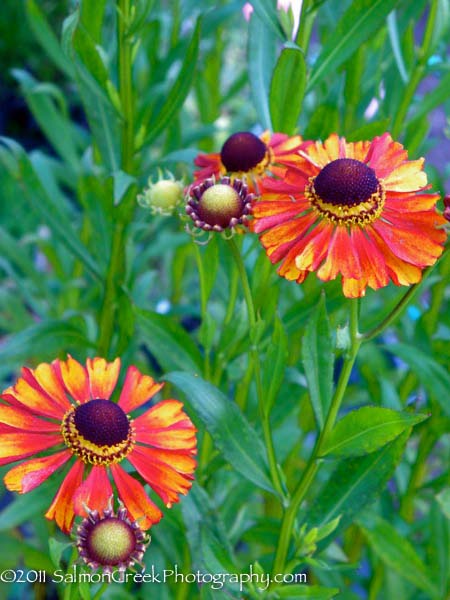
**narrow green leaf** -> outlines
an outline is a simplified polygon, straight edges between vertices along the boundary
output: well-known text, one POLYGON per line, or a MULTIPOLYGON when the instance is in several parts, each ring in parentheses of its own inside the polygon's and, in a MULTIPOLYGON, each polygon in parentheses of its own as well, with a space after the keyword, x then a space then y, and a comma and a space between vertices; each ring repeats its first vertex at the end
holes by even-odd
POLYGON ((366 515, 362 515, 358 520, 359 525, 368 539, 370 545, 377 555, 388 568, 393 570, 411 583, 429 594, 433 598, 439 599, 441 597, 438 590, 432 581, 429 579, 425 565, 417 554, 413 546, 404 536, 400 535, 397 531, 391 524, 375 514, 370 514, 367 519, 366 515))
POLYGON ((253 104, 256 109, 259 121, 264 129, 272 129, 268 98, 270 86, 270 76, 276 61, 276 50, 277 40, 265 23, 254 14, 249 22, 248 55, 248 74, 253 104))
POLYGON ((271 120, 275 131, 290 134, 294 133, 301 110, 306 84, 306 65, 303 53, 300 48, 293 48, 289 47, 282 50, 272 75, 269 100, 271 120))
POLYGON ((69 250, 75 256, 80 260, 95 277, 101 277, 97 264, 93 259, 74 231, 73 223, 61 211, 48 195, 42 185, 28 156, 20 145, 10 139, 1 137, 0 141, 7 147, 15 158, 19 173, 10 173, 18 178, 26 199, 30 204, 31 208, 37 211, 52 231, 69 250))
POLYGON ((301 599, 318 600, 329 600, 336 596, 339 592, 339 588, 328 588, 322 586, 294 584, 277 588, 274 590, 278 598, 293 600, 301 599))
MULTIPOLYGON (((302 513, 302 522, 308 523, 309 526, 320 526, 331 521, 341 514, 341 519, 337 528, 334 532, 335 536, 347 526, 361 510, 373 502, 384 489, 388 481, 391 477, 403 453, 410 431, 406 430, 398 438, 381 449, 366 456, 341 460, 328 480, 322 487, 310 504, 308 509, 302 513)), ((326 539, 321 545, 326 544, 326 539)))
POLYGON ((199 351, 188 334, 172 317, 141 309, 135 308, 137 318, 136 323, 141 339, 153 354, 164 371, 169 371, 175 369, 181 369, 192 372, 197 372, 201 369, 202 359, 199 351))
POLYGON ((325 77, 330 73, 335 73, 337 68, 352 55, 358 47, 369 39, 374 32, 378 31, 390 12, 395 8, 400 0, 363 0, 353 2, 337 24, 335 29, 328 39, 314 66, 308 82, 308 90, 313 88, 325 77))
MULTIPOLYGON (((252 0, 252 5, 255 13, 271 32, 284 42, 285 40, 285 36, 282 28, 279 22, 275 3, 270 0, 252 0)), ((251 21, 254 17, 252 15, 251 21)))
POLYGON ((274 329, 271 342, 264 361, 263 370, 263 384, 265 392, 265 407, 267 412, 270 412, 284 379, 288 355, 288 338, 280 318, 276 315, 274 323, 274 329))
POLYGON ((320 301, 308 322, 302 342, 302 357, 312 405, 318 425, 322 429, 325 416, 328 412, 332 396, 334 359, 332 334, 326 310, 325 299, 322 295, 320 301))
POLYGON ((348 141, 352 141, 369 140, 376 136, 381 135, 388 129, 390 121, 390 117, 385 119, 382 119, 368 123, 354 130, 348 135, 346 137, 348 141))
POLYGON ((155 139, 169 124, 180 109, 186 98, 192 84, 197 64, 201 26, 201 17, 197 21, 195 29, 185 55, 179 74, 168 95, 160 111, 152 117, 148 126, 149 133, 144 142, 144 144, 155 139))
POLYGON ((34 35, 54 64, 69 77, 73 77, 73 69, 71 64, 67 59, 61 49, 59 42, 44 16, 43 12, 39 7, 35 0, 26 0, 26 15, 31 29, 34 35))
POLYGON ((403 58, 399 36, 397 21, 396 16, 396 11, 394 10, 387 16, 387 23, 390 41, 392 49, 398 70, 403 83, 406 84, 408 80, 408 76, 403 58))
POLYGON ((81 22, 95 42, 98 43, 101 41, 101 32, 107 0, 84 0, 81 4, 81 22))
POLYGON ((330 454, 343 457, 359 456, 373 452, 399 436, 404 430, 426 419, 428 415, 421 414, 417 415, 395 411, 387 408, 367 406, 351 412, 342 418, 335 426, 326 442, 322 456, 330 454))
POLYGON ((268 473, 267 461, 264 447, 256 433, 236 404, 231 401, 216 388, 209 383, 188 373, 174 372, 164 376, 164 378, 178 387, 186 396, 188 403, 202 421, 210 434, 216 446, 222 453, 225 459, 242 475, 251 482, 264 489, 274 492, 268 473))
POLYGON ((415 348, 412 353, 411 347, 401 343, 386 345, 386 350, 405 361, 411 368, 417 376, 424 387, 430 395, 441 407, 446 415, 450 417, 450 404, 448 401, 448 391, 450 388, 450 374, 445 368, 428 355, 415 348))
POLYGON ((433 90, 426 93, 423 98, 420 99, 420 103, 415 107, 408 122, 408 126, 415 123, 423 117, 427 115, 438 106, 447 101, 450 96, 450 72, 447 72, 442 78, 440 82, 433 90))

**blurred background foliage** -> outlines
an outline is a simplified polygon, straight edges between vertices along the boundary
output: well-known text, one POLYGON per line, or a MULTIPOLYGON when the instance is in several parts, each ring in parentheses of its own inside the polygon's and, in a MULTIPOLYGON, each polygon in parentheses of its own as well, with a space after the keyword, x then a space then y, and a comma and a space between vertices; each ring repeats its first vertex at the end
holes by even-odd
MULTIPOLYGON (((224 140, 234 131, 271 129, 322 139, 334 131, 350 140, 368 139, 388 131, 405 144, 411 158, 427 156, 426 169, 434 188, 444 194, 450 176, 448 122, 450 75, 448 58, 449 8, 446 0, 305 0, 297 43, 291 40, 292 17, 268 0, 258 0, 248 25, 241 12, 243 2, 178 0, 168 2, 137 0, 125 42, 131 47, 132 89, 128 105, 118 64, 117 5, 109 0, 70 2, 28 0, 5 3, 0 19, 1 97, 0 226, 0 376, 4 388, 14 380, 23 364, 30 366, 71 353, 81 360, 98 352, 122 358, 157 377, 174 370, 200 374, 237 403, 260 438, 256 397, 248 360, 249 326, 236 271, 221 238, 202 248, 195 246, 178 217, 152 216, 135 203, 136 195, 159 168, 168 169, 188 184, 197 152, 219 151, 224 140), (111 253, 114 246, 120 255, 119 268, 111 279, 111 253), (127 135, 123 122, 132 112, 133 129, 127 135), (199 282, 206 302, 199 302, 199 282), (102 334, 106 322, 112 336, 102 334)), ((444 598, 449 588, 449 448, 450 330, 447 256, 424 282, 421 291, 395 326, 363 347, 346 396, 345 410, 369 404, 400 410, 413 405, 433 416, 417 426, 406 448, 404 436, 363 458, 327 462, 319 474, 297 532, 295 569, 307 572, 317 598, 361 598, 444 598), (308 532, 342 516, 334 531, 308 532)), ((239 458, 227 455, 219 443, 203 464, 191 494, 156 526, 146 560, 160 569, 177 563, 185 573, 196 567, 209 572, 245 572, 256 561, 269 571, 282 510, 275 500, 255 486, 256 475, 235 471, 239 458)), ((257 310, 263 323, 259 347, 266 386, 274 379, 272 421, 276 450, 288 488, 297 480, 310 453, 316 428, 308 388, 308 350, 314 333, 306 328, 324 286, 311 276, 301 287, 279 279, 252 235, 240 240, 257 310)), ((53 492, 43 486, 25 496, 2 495, 0 568, 54 569, 68 565, 67 540, 41 517, 53 492)), ((326 285, 326 306, 331 327, 320 335, 335 349, 336 361, 320 347, 317 360, 326 361, 337 376, 343 359, 334 333, 345 327, 346 311, 338 283, 326 285)), ((147 585, 138 591, 113 584, 102 597, 212 598, 218 594, 205 587, 147 585)), ((91 597, 99 587, 0 584, 11 597, 91 597)), ((375 326, 404 293, 392 286, 363 299, 362 330, 375 326)), ((208 417, 189 397, 186 401, 201 432, 208 417)), ((281 597, 307 597, 287 586, 274 591, 281 597)), ((217 394, 217 403, 225 402, 217 389, 198 389, 192 395, 217 394)), ((231 585, 226 594, 240 597, 231 585)))

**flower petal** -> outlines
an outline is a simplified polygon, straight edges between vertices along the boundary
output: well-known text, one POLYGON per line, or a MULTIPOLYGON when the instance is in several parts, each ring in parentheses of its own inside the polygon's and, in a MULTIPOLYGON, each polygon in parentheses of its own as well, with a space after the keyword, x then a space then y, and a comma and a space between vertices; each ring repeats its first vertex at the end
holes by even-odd
POLYGON ((33 370, 34 377, 39 385, 47 394, 49 396, 60 405, 65 412, 71 408, 71 404, 66 396, 63 385, 53 364, 41 363, 33 370))
POLYGON ((147 495, 142 485, 135 479, 125 472, 121 466, 113 463, 110 468, 118 493, 126 508, 133 520, 139 520, 139 526, 144 530, 148 529, 162 518, 162 513, 159 509, 150 499, 147 495))
POLYGON ((371 168, 375 170, 377 177, 383 179, 399 166, 406 161, 408 156, 406 151, 400 143, 394 142, 390 134, 386 133, 379 137, 374 138, 367 154, 366 161, 371 168))
POLYGON ((127 371, 123 387, 118 403, 121 408, 127 413, 134 410, 152 398, 155 394, 161 390, 165 383, 156 383, 151 376, 142 375, 136 367, 130 366, 127 371))
POLYGON ((77 489, 81 485, 84 468, 84 462, 77 460, 64 479, 57 493, 54 498, 50 507, 45 515, 46 518, 50 520, 54 519, 62 531, 68 534, 72 527, 75 516, 73 502, 73 498, 77 489))
POLYGON ((86 362, 87 370, 89 378, 90 396, 93 399, 109 399, 116 385, 120 370, 121 363, 120 358, 116 358, 112 363, 108 363, 105 359, 96 357, 92 359, 88 358, 86 362))
POLYGON ((359 263, 358 256, 352 246, 351 238, 345 227, 338 226, 335 229, 328 251, 327 257, 324 263, 318 271, 317 276, 324 281, 328 281, 336 278, 340 272, 344 278, 360 279, 361 275, 361 267, 359 263))
POLYGON ((108 505, 110 499, 113 494, 112 487, 108 477, 106 468, 103 466, 96 466, 94 465, 86 480, 79 486, 74 495, 73 501, 75 513, 81 516, 87 516, 84 506, 85 505, 91 510, 103 511, 108 505))
POLYGON ((46 394, 36 382, 32 376, 31 371, 27 369, 23 369, 23 373, 24 377, 19 378, 14 386, 7 389, 4 393, 13 396, 18 403, 29 410, 36 415, 50 417, 61 421, 64 415, 64 411, 61 406, 46 394))
POLYGON ((417 160, 405 162, 392 171, 387 178, 384 179, 384 183, 387 191, 388 190, 407 192, 416 191, 426 186, 427 184, 427 176, 423 169, 424 159, 422 158, 417 160))
POLYGON ((2 433, 0 447, 0 464, 7 464, 37 453, 57 445, 63 441, 61 434, 17 433, 13 433, 2 433))
POLYGON ((70 356, 66 361, 55 361, 57 367, 59 367, 60 371, 65 387, 70 394, 77 402, 84 403, 90 399, 89 382, 88 376, 85 368, 77 361, 70 356))
POLYGON ((41 458, 37 458, 24 462, 10 470, 4 477, 5 486, 11 491, 22 493, 26 493, 37 487, 41 484, 72 457, 71 451, 65 450, 52 455, 41 458))
MULTIPOLYGON (((61 428, 60 423, 55 423, 35 417, 30 412, 15 405, 14 406, 0 405, 0 422, 22 431, 26 431, 33 432, 37 431, 41 432, 59 432, 61 428)), ((5 395, 2 399, 6 399, 5 395)))
POLYGON ((158 458, 158 451, 151 448, 139 446, 135 446, 128 459, 138 472, 150 486, 161 498, 169 508, 174 502, 178 502, 180 494, 186 494, 192 485, 193 476, 190 474, 182 474, 177 471, 170 465, 158 458))

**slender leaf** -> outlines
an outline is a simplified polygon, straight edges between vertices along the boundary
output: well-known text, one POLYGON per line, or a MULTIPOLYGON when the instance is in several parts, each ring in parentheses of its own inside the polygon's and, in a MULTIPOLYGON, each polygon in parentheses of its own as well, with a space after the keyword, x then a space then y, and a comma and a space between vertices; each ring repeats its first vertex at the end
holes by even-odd
POLYGON ((411 542, 403 536, 399 534, 393 526, 379 516, 371 513, 369 516, 363 515, 358 519, 358 523, 368 540, 370 545, 376 554, 388 568, 393 570, 414 585, 428 593, 433 598, 439 599, 441 597, 438 590, 433 582, 429 579, 425 565, 417 554, 411 542))
POLYGON ((263 372, 263 383, 265 391, 265 407, 268 412, 271 410, 284 379, 288 355, 288 339, 282 322, 280 318, 276 315, 274 325, 274 329, 272 337, 272 342, 269 347, 264 363, 263 372))
MULTIPOLYGON (((15 159, 18 173, 10 173, 17 178, 26 199, 30 204, 31 208, 37 211, 52 231, 69 250, 75 256, 81 261, 94 276, 101 278, 97 265, 74 231, 73 224, 61 211, 48 195, 40 182, 38 177, 28 156, 18 144, 7 138, 0 138, 0 142, 6 145, 15 159)), ((0 152, 0 160, 3 158, 0 152)))
POLYGON ((35 0, 26 0, 26 14, 31 30, 49 57, 58 68, 71 78, 73 75, 73 69, 71 64, 62 51, 59 42, 44 16, 43 12, 39 7, 35 0))
POLYGON ((308 84, 308 89, 312 89, 325 77, 330 73, 334 73, 339 66, 352 55, 358 47, 369 39, 371 35, 379 29, 391 11, 398 4, 399 0, 362 0, 357 2, 353 2, 337 24, 333 32, 327 40, 313 68, 308 84))
POLYGON ((151 120, 148 126, 149 134, 145 140, 144 144, 156 139, 168 125, 180 109, 186 98, 190 89, 197 64, 201 26, 201 20, 199 17, 192 38, 186 52, 179 74, 168 95, 160 111, 151 120))
POLYGON ((438 106, 447 101, 450 97, 450 72, 447 72, 442 78, 439 84, 432 90, 426 93, 423 98, 420 99, 420 103, 416 106, 408 122, 408 126, 418 121, 423 117, 427 115, 438 106))
POLYGON ((209 383, 189 373, 175 372, 164 376, 166 380, 172 383, 185 393, 189 404, 203 422, 218 449, 222 452, 225 459, 242 475, 247 479, 258 486, 269 491, 273 491, 268 473, 267 462, 264 448, 258 436, 236 404, 231 401, 216 388, 209 383))
POLYGON ((259 120, 265 129, 272 129, 268 98, 270 86, 270 75, 275 64, 276 58, 276 38, 266 24, 255 15, 251 19, 249 25, 248 54, 248 65, 250 87, 253 103, 256 109, 259 120))
POLYGON ((193 372, 197 372, 201 369, 202 359, 199 351, 189 335, 174 319, 167 315, 163 315, 149 311, 136 308, 136 323, 142 340, 152 353, 164 371, 169 371, 175 369, 182 369, 193 372))
POLYGON ((275 131, 290 134, 294 132, 301 111, 306 82, 306 65, 303 53, 300 48, 293 48, 289 47, 282 50, 272 75, 269 100, 272 125, 275 131))
POLYGON ((255 13, 268 29, 280 39, 285 42, 285 36, 282 28, 279 22, 275 3, 270 0, 252 0, 252 5, 255 13))
POLYGON ((302 345, 302 357, 312 405, 318 425, 322 429, 325 416, 331 403, 333 382, 333 370, 334 360, 332 335, 326 309, 325 299, 322 295, 320 301, 306 327, 302 345))
POLYGON ((344 417, 336 424, 323 449, 322 456, 330 454, 343 457, 358 456, 370 453, 380 448, 397 437, 406 429, 426 419, 427 415, 416 415, 399 412, 387 408, 367 406, 351 412, 344 417))
POLYGON ((405 344, 397 343, 386 347, 387 350, 407 363, 418 377, 421 383, 430 395, 441 407, 446 415, 450 417, 450 404, 448 401, 448 392, 450 388, 450 374, 445 368, 428 355, 415 348, 412 352, 410 347, 405 344))

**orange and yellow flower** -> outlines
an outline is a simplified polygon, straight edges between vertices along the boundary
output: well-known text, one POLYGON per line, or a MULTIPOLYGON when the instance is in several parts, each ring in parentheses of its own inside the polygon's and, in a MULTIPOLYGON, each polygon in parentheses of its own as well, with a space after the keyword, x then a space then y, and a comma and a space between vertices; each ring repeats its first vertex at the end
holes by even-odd
POLYGON ((63 532, 70 532, 76 514, 86 516, 85 506, 100 511, 106 509, 113 492, 110 476, 120 498, 134 521, 139 519, 140 528, 147 529, 162 518, 162 512, 150 499, 141 483, 123 467, 125 460, 169 507, 190 489, 196 464, 196 430, 179 401, 170 399, 159 402, 133 418, 129 416, 152 398, 164 385, 141 373, 133 366, 128 368, 118 402, 110 400, 119 376, 121 362, 119 358, 109 363, 101 358, 87 359, 85 367, 70 356, 67 360, 40 364, 34 369, 23 368, 21 377, 1 395, 0 414, 0 466, 36 455, 12 468, 4 478, 7 489, 23 493, 31 491, 64 466, 70 466, 46 514, 47 519, 54 519, 63 532))
POLYGON ((259 137, 250 132, 237 132, 230 136, 223 145, 220 153, 201 154, 197 156, 193 163, 201 169, 194 172, 194 186, 214 176, 216 180, 226 175, 246 181, 250 191, 255 191, 255 186, 261 178, 268 174, 274 174, 282 176, 286 167, 295 164, 298 159, 298 152, 302 147, 303 142, 301 136, 290 136, 279 133, 270 134, 269 130, 265 131, 259 137))
POLYGON ((287 279, 302 283, 310 272, 315 271, 322 281, 332 280, 341 275, 344 295, 348 297, 362 297, 367 287, 378 289, 392 281, 397 285, 409 285, 420 281, 423 268, 434 264, 442 252, 446 236, 443 226, 446 220, 436 211, 437 194, 424 193, 429 188, 423 167, 424 159, 409 161, 405 149, 387 133, 371 141, 350 143, 334 134, 324 142, 309 143, 300 151, 301 161, 287 169, 283 179, 266 177, 260 186, 262 191, 261 199, 253 204, 253 230, 260 235, 260 240, 271 262, 280 263, 278 273, 287 279))

